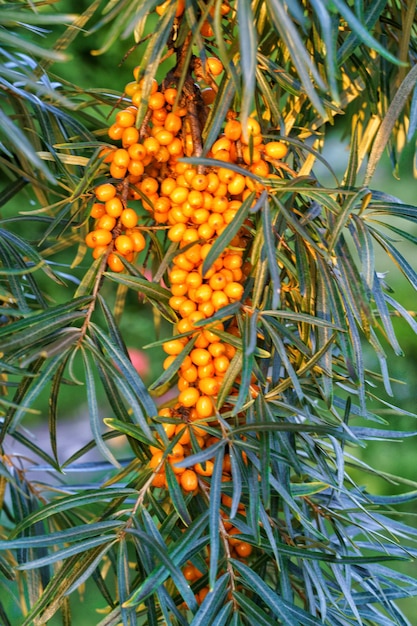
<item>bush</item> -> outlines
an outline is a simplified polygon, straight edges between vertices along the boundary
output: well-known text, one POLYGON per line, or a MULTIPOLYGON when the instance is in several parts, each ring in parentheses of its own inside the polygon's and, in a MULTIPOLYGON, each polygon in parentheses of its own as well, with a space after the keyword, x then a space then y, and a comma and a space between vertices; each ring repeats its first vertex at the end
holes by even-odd
POLYGON ((411 482, 371 468, 356 453, 368 440, 395 441, 416 433, 396 430, 384 416, 386 407, 400 415, 407 413, 385 401, 379 383, 392 396, 388 359, 402 353, 391 318, 398 315, 416 332, 414 314, 396 299, 376 259, 376 250, 390 257, 415 289, 417 274, 396 246, 398 237, 416 245, 411 229, 417 218, 417 208, 371 187, 374 174, 386 147, 396 173, 406 171, 415 149, 416 129, 415 11, 390 3, 315 2, 180 0, 117 1, 99 11, 95 2, 78 17, 28 3, 8 3, 0 11, 2 170, 7 180, 1 191, 0 247, 1 487, 0 547, 1 619, 6 626, 82 622, 99 626, 169 623, 183 625, 409 624, 395 601, 416 595, 416 580, 393 568, 415 555, 416 530, 397 518, 400 505, 415 501, 415 491, 376 496, 364 487, 367 474, 414 487, 411 482), (134 33, 136 43, 127 59, 140 59, 126 74, 124 91, 91 88, 54 76, 52 63, 72 63, 64 53, 82 29, 103 35, 102 54, 134 33), (65 412, 86 403, 92 440, 63 461, 59 429, 65 412), (322 155, 332 126, 342 114, 350 148, 349 163, 341 181, 322 155), (154 381, 145 384, 148 362, 127 347, 126 337, 139 336, 156 357, 154 381), (50 451, 26 430, 35 421, 48 424, 50 451), (323 163, 335 182, 325 188, 315 174, 315 163, 323 163), (379 362, 379 371, 369 371, 366 356, 372 350, 379 362), (85 588, 90 601, 84 615, 76 612, 85 588), (52 45, 41 46, 45 27, 52 45))

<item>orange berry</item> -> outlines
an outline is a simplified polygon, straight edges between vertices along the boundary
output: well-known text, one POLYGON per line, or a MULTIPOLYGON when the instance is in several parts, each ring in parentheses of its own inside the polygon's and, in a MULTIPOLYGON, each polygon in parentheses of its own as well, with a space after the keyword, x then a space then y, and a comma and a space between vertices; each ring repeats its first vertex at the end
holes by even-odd
POLYGON ((101 218, 106 213, 105 209, 105 205, 101 203, 94 203, 92 207, 90 212, 90 216, 95 219, 101 218))
POLYGON ((194 469, 197 474, 204 476, 211 476, 213 473, 214 468, 214 464, 212 461, 208 460, 204 462, 206 463, 198 463, 194 465, 194 469))
POLYGON ((95 188, 95 192, 96 198, 101 202, 105 202, 115 197, 116 193, 116 187, 110 183, 104 183, 95 188))
POLYGON ((114 272, 120 272, 124 271, 125 267, 123 263, 118 255, 114 253, 110 253, 110 254, 107 261, 109 268, 114 272))
POLYGON ((116 224, 116 218, 111 216, 107 214, 104 214, 97 222, 97 228, 100 229, 104 229, 109 231, 113 230, 116 224))
POLYGON ((119 111, 116 116, 116 124, 121 127, 124 128, 134 127, 136 120, 136 116, 133 112, 128 110, 123 110, 125 111, 119 111))
POLYGON ((221 290, 218 290, 213 293, 212 297, 211 302, 215 310, 216 311, 217 311, 223 307, 228 305, 230 303, 229 299, 225 293, 221 290))
POLYGON ((102 228, 91 231, 86 238, 86 243, 88 247, 94 248, 98 246, 105 246, 109 244, 112 240, 112 233, 108 230, 102 228))
POLYGON ((146 196, 150 196, 154 194, 158 191, 159 185, 158 181, 155 178, 151 177, 145 177, 140 184, 140 189, 146 196))
POLYGON ((206 71, 212 75, 217 76, 221 74, 223 70, 223 65, 221 61, 216 57, 208 57, 206 61, 206 71))
POLYGON ((230 364, 230 360, 225 355, 221 355, 221 356, 214 358, 213 362, 214 368, 217 374, 225 374, 230 364))
POLYGON ((174 204, 180 204, 184 203, 187 199, 188 198, 189 190, 185 187, 176 186, 170 194, 169 196, 171 200, 174 204))
POLYGON ((160 144, 159 143, 155 137, 146 137, 143 142, 143 146, 144 146, 148 155, 153 155, 157 154, 160 148, 160 144))
POLYGON ((237 282, 232 282, 228 283, 224 289, 225 294, 226 294, 231 301, 236 301, 241 300, 242 297, 244 292, 244 286, 237 282))
POLYGON ((184 490, 189 492, 194 491, 198 488, 198 481, 197 474, 192 470, 187 469, 181 474, 180 481, 181 486, 184 490))
POLYGON ((129 234, 129 236, 131 239, 133 243, 133 248, 134 252, 140 252, 145 249, 146 245, 146 241, 142 233, 137 229, 133 229, 129 234))
POLYGON ((142 161, 136 160, 130 160, 129 164, 128 165, 127 170, 131 176, 141 177, 144 172, 144 165, 142 161))
POLYGON ((172 339, 172 340, 165 342, 162 347, 163 347, 164 352, 165 352, 169 355, 176 355, 180 354, 184 347, 184 345, 180 339, 172 339))
POLYGON ((133 228, 137 225, 138 219, 138 215, 137 217, 136 211, 130 208, 127 208, 122 211, 120 218, 122 225, 126 228, 133 228))
POLYGON ((110 126, 107 132, 109 138, 115 141, 117 141, 121 139, 123 135, 124 129, 123 127, 115 123, 110 126))
POLYGON ((238 556, 242 558, 246 558, 250 556, 253 550, 252 545, 246 542, 238 542, 234 547, 235 550, 238 556))
POLYGON ((174 105, 178 94, 178 90, 175 88, 170 87, 170 88, 165 89, 164 94, 166 101, 170 106, 174 105))
POLYGON ((207 350, 199 348, 195 348, 190 352, 190 356, 193 363, 198 366, 206 366, 211 362, 212 358, 210 354, 207 350))
POLYGON ((191 384, 197 381, 198 377, 198 371, 196 366, 195 365, 191 365, 185 370, 181 370, 181 374, 184 379, 189 383, 191 384))
POLYGON ((265 144, 265 153, 268 157, 279 160, 285 157, 288 151, 287 146, 283 142, 277 141, 273 141, 265 144))
POLYGON ((119 166, 112 162, 110 166, 109 170, 111 177, 117 179, 121 179, 125 177, 127 172, 127 168, 124 166, 119 166))
POLYGON ((108 246, 97 246, 93 248, 92 255, 95 260, 96 259, 102 256, 103 254, 107 252, 108 248, 108 246))
POLYGON ((133 252, 133 242, 130 236, 124 235, 119 235, 115 240, 115 247, 118 252, 123 255, 126 255, 132 252, 133 252))
POLYGON ((152 480, 152 486, 159 488, 163 488, 167 487, 165 472, 163 472, 155 474, 152 480))
POLYGON ((121 199, 118 197, 113 197, 105 202, 105 205, 106 213, 111 216, 116 218, 120 217, 123 211, 123 205, 121 199))
POLYGON ((162 109, 165 105, 165 97, 163 93, 157 91, 153 94, 150 95, 148 102, 148 106, 151 110, 155 110, 162 109))
POLYGON ((207 377, 199 380, 198 386, 200 391, 206 396, 214 396, 218 394, 220 387, 220 383, 215 378, 207 377))
POLYGON ((179 404, 185 407, 190 407, 195 406, 200 396, 199 390, 194 387, 190 387, 180 392, 178 396, 178 400, 179 404))
POLYGON ((192 565, 188 565, 186 566, 185 566, 183 570, 182 570, 184 578, 190 582, 194 581, 197 578, 196 573, 196 568, 192 565))
POLYGON ((211 416, 214 414, 214 410, 213 403, 211 397, 205 395, 201 395, 198 399, 195 405, 196 410, 199 418, 206 418, 211 416))
POLYGON ((140 161, 144 160, 147 154, 146 148, 141 144, 136 142, 128 147, 128 153, 131 159, 135 161, 140 161))
POLYGON ((222 290, 226 287, 227 283, 227 281, 225 277, 222 273, 218 272, 215 272, 211 277, 209 281, 209 286, 214 290, 212 291, 222 290))
POLYGON ((225 126, 224 133, 226 137, 232 141, 237 141, 241 136, 242 130, 240 122, 236 120, 229 120, 226 124, 225 126))

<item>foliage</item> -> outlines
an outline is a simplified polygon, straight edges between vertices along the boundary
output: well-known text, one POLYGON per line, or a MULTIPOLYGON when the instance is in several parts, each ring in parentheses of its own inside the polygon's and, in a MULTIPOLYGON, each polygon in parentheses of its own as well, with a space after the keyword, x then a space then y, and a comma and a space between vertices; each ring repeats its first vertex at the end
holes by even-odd
POLYGON ((0 5, 1 167, 5 181, 0 194, 0 320, 1 432, 0 619, 6 625, 46 624, 59 614, 63 625, 71 624, 71 599, 95 585, 106 614, 92 617, 99 626, 146 624, 341 624, 409 624, 395 601, 416 595, 417 581, 390 568, 393 562, 415 557, 416 530, 397 519, 397 505, 415 500, 416 490, 393 496, 374 496, 351 477, 377 472, 355 457, 355 450, 370 440, 392 441, 416 434, 394 430, 382 416, 384 404, 372 391, 380 380, 392 395, 387 360, 402 353, 391 318, 398 314, 416 333, 414 314, 395 299, 375 260, 376 249, 384 251, 416 290, 417 274, 395 244, 399 237, 415 245, 411 227, 417 220, 417 208, 373 189, 370 182, 386 147, 397 174, 413 162, 417 128, 415 3, 317 1, 239 0, 225 18, 220 1, 187 0, 183 18, 175 17, 177 2, 170 2, 161 17, 154 15, 158 0, 117 0, 102 7, 94 1, 81 16, 57 14, 47 2, 12 2, 0 5), (165 60, 176 67, 179 86, 186 84, 190 65, 216 53, 225 68, 202 135, 204 151, 191 161, 202 166, 213 163, 209 150, 222 131, 228 110, 238 111, 242 124, 255 110, 265 138, 285 141, 290 155, 276 166, 280 174, 237 223, 232 221, 213 246, 205 270, 224 251, 249 215, 251 228, 247 256, 252 268, 244 286, 249 300, 216 312, 217 320, 236 319, 239 335, 223 334, 238 349, 217 397, 216 414, 202 425, 214 442, 202 451, 196 441, 185 465, 214 461, 213 473, 196 494, 184 493, 168 470, 168 489, 153 488, 149 446, 160 446, 162 418, 158 416, 160 395, 175 387, 183 353, 148 390, 130 360, 119 326, 130 292, 142 294, 156 318, 177 319, 169 304, 169 269, 176 247, 153 227, 152 217, 139 208, 148 239, 145 251, 119 275, 108 271, 102 257, 92 262, 85 243, 95 186, 109 178, 99 151, 107 141, 108 114, 127 105, 127 97, 111 90, 85 89, 54 76, 52 68, 82 29, 107 33, 101 52, 134 34, 139 51, 144 100, 138 111, 138 128, 145 118, 152 80, 165 60), (61 413, 60 390, 68 386, 87 401, 92 441, 63 462, 57 432, 61 413), (344 114, 351 155, 342 182, 320 153, 333 122, 344 114), (48 417, 51 453, 35 442, 25 428, 46 389, 49 395, 48 417), (225 515, 252 549, 249 559, 239 559, 231 549, 225 515), (323 187, 313 172, 316 161, 323 162, 334 177, 334 187, 323 187), (365 345, 376 353, 381 371, 369 372, 364 362, 365 345), (204 575, 190 585, 183 570, 191 562, 204 575), (98 398, 104 393, 109 417, 104 431, 98 398), (82 457, 96 447, 103 460, 89 464, 82 457), (221 481, 225 454, 230 457, 230 481, 221 481), (41 46, 47 28, 56 39, 53 47, 41 46), (121 438, 129 451, 121 455, 112 443, 121 438), (207 20, 214 34, 202 38, 201 27, 207 20), (26 450, 22 455, 12 452, 16 441, 26 450), (45 479, 33 479, 33 470, 44 471, 45 479), (204 599, 195 595, 208 586, 204 599))

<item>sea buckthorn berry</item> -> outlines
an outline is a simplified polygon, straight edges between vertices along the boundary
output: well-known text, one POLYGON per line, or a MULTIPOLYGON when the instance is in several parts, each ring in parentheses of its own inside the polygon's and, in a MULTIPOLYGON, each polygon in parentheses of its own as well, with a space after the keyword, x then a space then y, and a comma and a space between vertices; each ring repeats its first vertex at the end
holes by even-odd
POLYGON ((106 213, 111 216, 117 218, 122 214, 123 210, 123 205, 121 200, 119 197, 115 197, 108 200, 105 203, 105 205, 106 213))
POLYGON ((90 217, 97 219, 101 218, 106 212, 105 209, 105 205, 101 203, 94 203, 91 209, 90 213, 90 217))
POLYGON ((198 235, 200 239, 206 240, 210 240, 214 235, 216 231, 207 223, 203 224, 201 224, 198 229, 198 235))
POLYGON ((109 127, 107 133, 110 139, 117 141, 121 139, 123 135, 124 129, 123 127, 115 123, 109 127))
POLYGON ((130 237, 133 243, 133 248, 134 252, 140 252, 145 249, 146 245, 146 241, 145 238, 140 230, 136 229, 132 229, 129 233, 129 237, 130 237))
POLYGON ((126 110, 122 110, 124 111, 119 111, 116 115, 116 124, 121 127, 124 128, 134 127, 136 120, 136 115, 132 111, 126 110))
POLYGON ((182 239, 183 245, 186 245, 198 241, 200 237, 199 236, 198 231, 194 228, 186 228, 183 235, 182 239))
POLYGON ((138 221, 138 217, 136 213, 133 209, 129 208, 127 208, 122 211, 121 217, 120 215, 121 224, 126 228, 133 228, 137 225, 138 221))
POLYGON ((144 165, 142 161, 138 160, 130 160, 129 165, 128 163, 127 171, 133 176, 140 177, 144 172, 144 165))
POLYGON ((113 154, 115 150, 116 149, 106 146, 104 147, 103 147, 99 154, 99 158, 103 159, 104 164, 105 163, 111 163, 113 158, 113 154))
POLYGON ((229 359, 224 355, 219 356, 213 359, 213 363, 215 371, 218 374, 225 374, 230 364, 230 363, 229 359))
POLYGON ((158 191, 159 185, 158 181, 155 178, 151 177, 145 177, 140 184, 140 189, 145 195, 150 196, 154 194, 158 191))
POLYGON ((183 296, 173 296, 169 299, 169 303, 170 307, 176 311, 178 311, 181 304, 187 299, 183 296))
POLYGON ((204 395, 209 396, 214 396, 218 394, 220 387, 220 383, 215 378, 207 377, 199 380, 198 385, 199 389, 204 395))
POLYGON ((178 268, 174 267, 171 271, 169 276, 171 285, 172 284, 182 284, 186 283, 186 280, 188 276, 188 272, 185 270, 178 268))
POLYGON ((171 285, 171 291, 173 295, 174 296, 186 296, 184 295, 188 293, 188 286, 185 283, 181 284, 175 284, 171 285))
MULTIPOLYGON (((162 463, 164 454, 162 450, 157 450, 150 459, 148 464, 151 469, 156 469, 162 463)), ((158 471, 160 472, 164 470, 160 467, 158 471)))
POLYGON ((191 384, 197 381, 198 377, 198 371, 196 366, 192 364, 185 370, 181 370, 181 375, 187 382, 191 384))
POLYGON ((162 109, 164 106, 166 101, 163 93, 158 91, 150 95, 148 102, 148 106, 151 110, 155 110, 162 109))
POLYGON ((216 311, 217 311, 223 307, 228 305, 230 302, 228 296, 222 290, 218 290, 213 293, 212 297, 211 302, 215 310, 216 311))
POLYGON ((190 492, 195 491, 198 487, 198 478, 196 473, 192 470, 187 469, 181 474, 180 479, 180 484, 184 491, 190 492))
POLYGON ((124 92, 127 96, 132 97, 133 94, 138 91, 141 91, 141 87, 136 81, 132 81, 128 83, 125 86, 124 92))
POLYGON ((212 360, 210 353, 206 349, 196 348, 191 351, 190 356, 193 363, 197 366, 205 366, 209 364, 212 360))
MULTIPOLYGON (((189 316, 191 314, 196 311, 197 307, 196 303, 190 299, 188 299, 182 303, 179 308, 178 311, 181 317, 185 318, 189 316)), ((186 285, 187 289, 188 291, 188 285, 187 287, 186 285)))
POLYGON ((128 147, 128 153, 131 159, 135 161, 143 161, 145 158, 147 154, 146 148, 140 143, 136 142, 128 147))
POLYGON ((98 246, 105 246, 109 244, 112 240, 112 233, 108 230, 102 228, 91 231, 86 238, 86 243, 88 247, 94 248, 98 246))
POLYGON ((237 542, 239 543, 235 544, 234 548, 238 556, 242 558, 246 558, 250 556, 253 550, 253 546, 246 542, 237 542))
POLYGON ((217 76, 221 74, 223 70, 223 65, 221 61, 216 57, 208 57, 206 61, 206 71, 212 75, 217 76))
MULTIPOLYGON (((170 439, 174 436, 176 428, 176 424, 168 422, 165 422, 161 424, 168 439, 170 439)), ((159 411, 158 414, 160 415, 159 411)))
MULTIPOLYGON (((172 4, 172 0, 166 0, 165 2, 161 4, 156 6, 155 11, 156 11, 158 15, 162 16, 170 6, 172 4)), ((185 0, 177 0, 177 6, 176 10, 175 17, 179 17, 183 14, 185 7, 185 0)))
POLYGON ((240 195, 244 190, 246 185, 246 181, 244 176, 240 174, 236 173, 232 181, 228 184, 228 191, 230 195, 240 195))
POLYGON ((222 355, 225 354, 226 350, 225 345, 223 342, 219 341, 215 341, 210 343, 208 350, 213 357, 217 357, 222 355))
POLYGON ((169 112, 166 117, 164 121, 164 128, 174 136, 181 130, 182 126, 182 121, 181 117, 175 114, 176 113, 169 112))
POLYGON ((180 354, 184 347, 183 343, 178 339, 173 339, 163 344, 163 350, 169 355, 176 355, 180 354))
POLYGON ((170 452, 168 454, 168 458, 171 459, 176 459, 183 458, 184 456, 184 450, 183 445, 177 442, 172 448, 170 452))
POLYGON ((176 186, 170 194, 169 196, 171 200, 174 204, 181 204, 183 203, 187 200, 189 192, 188 188, 184 187, 176 186))
POLYGON ((171 87, 164 90, 164 94, 166 101, 170 106, 174 105, 177 98, 178 92, 179 91, 175 88, 171 87))
POLYGON ((119 166, 112 162, 109 169, 110 174, 112 178, 117 179, 121 179, 125 177, 127 173, 127 167, 123 166, 119 166))
POLYGON ((162 127, 155 135, 155 137, 161 146, 166 146, 168 145, 173 141, 174 137, 173 133, 163 128, 162 127))
POLYGON ((108 251, 108 246, 96 246, 92 251, 92 255, 94 259, 96 259, 100 257, 105 253, 108 251))
POLYGON ((216 273, 212 275, 209 281, 209 286, 214 290, 212 291, 222 290, 226 287, 227 283, 227 281, 224 275, 219 272, 216 272, 216 273))
POLYGON ((133 242, 130 236, 124 235, 119 235, 115 240, 115 247, 118 252, 123 255, 126 255, 132 252, 133 252, 133 242))
POLYGON ((240 283, 232 281, 228 283, 224 289, 225 294, 228 296, 231 301, 236 301, 241 300, 242 297, 244 292, 244 287, 240 283))
POLYGON ((110 183, 105 183, 96 187, 95 192, 96 198, 101 202, 105 202, 115 197, 116 195, 116 190, 115 186, 110 183))
POLYGON ((111 216, 107 214, 104 214, 97 222, 96 228, 100 229, 104 229, 110 231, 112 231, 116 225, 116 218, 111 216))
POLYGON ((196 568, 192 565, 187 565, 182 570, 184 578, 190 582, 191 582, 197 579, 196 572, 196 568))
POLYGON ((250 168, 251 172, 258 176, 263 177, 267 177, 270 173, 270 169, 269 164, 265 161, 261 159, 261 160, 256 163, 252 164, 250 168))
POLYGON ((174 355, 170 355, 164 359, 163 364, 163 369, 166 370, 170 367, 175 360, 176 356, 174 355))
POLYGON ((277 141, 273 141, 265 144, 265 154, 269 157, 275 159, 281 159, 285 157, 288 151, 287 146, 283 142, 277 141))
POLYGON ((192 407, 196 405, 196 403, 200 397, 200 393, 196 387, 190 387, 180 392, 178 396, 178 400, 179 404, 185 407, 192 407))
POLYGON ((192 272, 190 272, 186 278, 186 284, 190 287, 196 289, 202 285, 202 281, 203 281, 201 274, 200 274, 196 271, 192 272))
POLYGON ((126 168, 130 162, 130 158, 129 154, 127 150, 123 148, 120 148, 115 151, 113 155, 113 159, 112 163, 114 166, 126 168))
POLYGON ((200 31, 202 37, 210 37, 214 36, 214 32, 212 27, 209 21, 205 20, 201 26, 200 31))
POLYGON ((185 254, 181 253, 175 257, 174 262, 175 266, 188 272, 192 271, 194 269, 194 265, 191 261, 186 258, 185 254))
POLYGON ((152 486, 159 488, 166 488, 167 486, 165 472, 161 472, 154 475, 152 481, 152 486))
POLYGON ((210 301, 213 292, 212 288, 208 285, 206 284, 202 284, 201 286, 196 289, 195 298, 196 302, 201 303, 210 301))
POLYGON ((202 332, 199 332, 197 336, 197 338, 194 344, 195 348, 200 348, 205 349, 208 347, 209 343, 207 339, 204 336, 202 332))
POLYGON ((118 255, 114 253, 110 253, 110 254, 107 261, 109 267, 111 271, 116 272, 120 272, 124 271, 125 267, 123 263, 118 255))
POLYGON ((214 464, 212 461, 208 460, 203 463, 198 463, 194 465, 194 469, 196 473, 202 476, 211 476, 213 473, 214 468, 214 464))
POLYGON ((200 418, 206 418, 211 416, 214 414, 214 410, 213 403, 211 397, 205 395, 201 395, 198 399, 195 406, 197 413, 200 418))
POLYGON ((242 128, 240 122, 236 120, 229 120, 225 126, 224 133, 227 138, 232 141, 236 141, 240 139, 242 132, 242 128))
MULTIPOLYGON (((224 136, 216 140, 213 145, 211 149, 212 152, 215 157, 218 152, 222 150, 227 150, 225 151, 230 152, 231 146, 231 140, 224 136)), ((219 177, 220 179, 220 174, 219 177)))
POLYGON ((182 144, 181 140, 177 137, 176 136, 173 140, 167 147, 168 152, 172 158, 173 157, 178 158, 184 155, 183 145, 182 144))
POLYGON ((155 137, 148 137, 144 139, 143 144, 146 150, 148 155, 155 155, 159 150, 161 146, 155 137))

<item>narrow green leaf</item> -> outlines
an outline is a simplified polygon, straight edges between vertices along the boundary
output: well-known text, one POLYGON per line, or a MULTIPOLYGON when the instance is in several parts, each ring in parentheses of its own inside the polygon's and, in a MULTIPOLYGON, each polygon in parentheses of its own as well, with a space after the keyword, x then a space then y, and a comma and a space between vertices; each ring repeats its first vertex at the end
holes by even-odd
POLYGON ((44 557, 25 563, 17 565, 17 569, 24 570, 34 569, 55 563, 78 554, 81 552, 84 553, 89 550, 105 543, 112 539, 112 537, 106 535, 106 536, 95 537, 78 542, 70 547, 55 551, 44 557))
POLYGON ((98 502, 107 502, 119 498, 125 499, 129 497, 133 498, 137 496, 137 491, 129 488, 108 488, 105 490, 85 490, 84 493, 67 496, 59 498, 48 504, 45 504, 42 509, 32 513, 18 524, 14 529, 11 535, 12 538, 19 534, 24 530, 40 521, 62 512, 68 510, 98 502))
POLYGON ((98 449, 103 456, 105 458, 117 468, 121 467, 119 463, 109 448, 105 444, 102 437, 102 423, 97 398, 98 397, 92 364, 90 361, 91 356, 87 354, 86 350, 82 346, 81 353, 84 365, 85 379, 84 377, 86 388, 88 409, 90 425, 91 430, 98 449))
POLYGON ((209 514, 210 550, 209 575, 209 583, 210 591, 214 589, 218 575, 218 565, 220 553, 220 536, 219 532, 222 479, 224 452, 224 445, 218 448, 215 456, 213 473, 211 479, 209 514))

